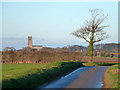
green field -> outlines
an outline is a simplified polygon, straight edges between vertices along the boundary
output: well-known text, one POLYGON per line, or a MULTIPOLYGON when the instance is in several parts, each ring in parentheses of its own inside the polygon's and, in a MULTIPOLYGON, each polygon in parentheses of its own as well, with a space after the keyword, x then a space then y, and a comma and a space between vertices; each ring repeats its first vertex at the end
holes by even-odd
POLYGON ((12 78, 16 79, 23 76, 27 75, 29 73, 35 73, 37 69, 41 69, 46 65, 40 64, 2 64, 2 75, 3 73, 2 78, 3 80, 7 79, 11 79, 12 78))
MULTIPOLYGON (((115 63, 94 63, 96 62, 90 63, 82 63, 78 61, 58 61, 60 62, 55 62, 51 64, 2 64, 2 84, 3 88, 35 88, 42 85, 46 83, 48 83, 56 79, 61 77, 61 76, 65 75, 78 68, 79 67, 81 67, 85 65, 86 66, 107 66, 112 65, 114 66, 111 67, 113 68, 117 68, 116 64, 115 67, 113 64, 115 64, 115 63)), ((116 76, 115 74, 115 80, 117 80, 116 76)), ((111 68, 109 69, 107 70, 111 70, 111 68)), ((114 78, 113 76, 112 78, 114 78)))
POLYGON ((65 62, 57 62, 50 64, 3 64, 2 67, 2 82, 3 82, 2 84, 3 88, 34 88, 43 84, 47 82, 49 82, 58 78, 63 75, 67 74, 67 73, 72 71, 77 68, 81 66, 83 66, 81 62, 67 62, 63 61, 65 62))
POLYGON ((113 65, 108 68, 105 73, 104 80, 105 86, 103 87, 108 88, 120 88, 120 81, 119 83, 120 80, 119 75, 120 75, 119 71, 120 69, 120 65, 118 64, 114 65, 113 65))

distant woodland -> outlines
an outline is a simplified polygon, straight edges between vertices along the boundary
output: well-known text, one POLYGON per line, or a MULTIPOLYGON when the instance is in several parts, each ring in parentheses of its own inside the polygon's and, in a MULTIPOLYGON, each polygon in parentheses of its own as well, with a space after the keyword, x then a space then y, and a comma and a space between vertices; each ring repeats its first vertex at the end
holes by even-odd
MULTIPOLYGON (((82 46, 76 45, 72 45, 74 46, 65 46, 61 48, 52 48, 44 47, 39 51, 29 48, 27 48, 27 47, 20 50, 15 50, 15 48, 11 47, 6 47, 2 53, 2 63, 50 63, 58 61, 81 61, 83 56, 88 56, 88 49, 89 47, 82 46)), ((120 56, 118 54, 118 44, 114 43, 109 43, 111 44, 98 44, 94 46, 94 56, 109 57, 116 57, 120 56)))
POLYGON ((3 51, 2 54, 2 63, 52 63, 58 61, 80 61, 82 58, 82 53, 80 52, 72 52, 71 50, 71 52, 64 49, 59 50, 55 50, 51 48, 44 48, 40 51, 36 51, 29 49, 31 48, 26 48, 26 49, 15 51, 3 51))

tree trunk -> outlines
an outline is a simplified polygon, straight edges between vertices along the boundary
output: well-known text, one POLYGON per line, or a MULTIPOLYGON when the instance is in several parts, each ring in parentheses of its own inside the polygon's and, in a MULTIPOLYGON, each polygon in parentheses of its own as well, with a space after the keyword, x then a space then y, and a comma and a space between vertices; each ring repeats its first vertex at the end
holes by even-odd
POLYGON ((90 41, 89 46, 89 58, 90 56, 89 62, 92 62, 93 60, 93 41, 90 41))

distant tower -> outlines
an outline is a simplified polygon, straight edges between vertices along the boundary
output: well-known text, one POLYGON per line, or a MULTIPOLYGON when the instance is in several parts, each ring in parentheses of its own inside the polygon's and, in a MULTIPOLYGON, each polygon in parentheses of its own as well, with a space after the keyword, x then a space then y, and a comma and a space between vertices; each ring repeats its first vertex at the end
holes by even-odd
POLYGON ((32 36, 28 36, 28 47, 32 47, 32 36))

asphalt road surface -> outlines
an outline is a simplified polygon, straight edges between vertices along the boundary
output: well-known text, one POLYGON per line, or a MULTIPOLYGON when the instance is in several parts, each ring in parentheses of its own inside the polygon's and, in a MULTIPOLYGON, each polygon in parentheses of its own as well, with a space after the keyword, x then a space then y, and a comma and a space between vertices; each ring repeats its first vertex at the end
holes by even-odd
POLYGON ((40 90, 47 88, 59 88, 63 89, 68 88, 101 88, 103 85, 103 80, 102 82, 103 78, 103 75, 104 71, 110 66, 91 66, 89 67, 81 67, 75 70, 69 74, 65 76, 60 78, 60 79, 54 81, 49 84, 38 88, 40 90))

